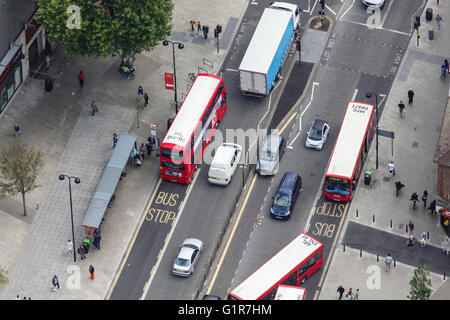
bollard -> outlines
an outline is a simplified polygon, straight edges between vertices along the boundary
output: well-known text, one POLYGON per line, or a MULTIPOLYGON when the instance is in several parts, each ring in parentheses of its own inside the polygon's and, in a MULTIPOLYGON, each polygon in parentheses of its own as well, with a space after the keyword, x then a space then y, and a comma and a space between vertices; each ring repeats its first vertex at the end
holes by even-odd
POLYGON ((392 218, 390 221, 390 227, 392 230, 392 218))
POLYGON ((446 278, 446 274, 444 270, 444 279, 443 280, 447 279, 446 278))
POLYGON ((377 254, 377 264, 379 261, 379 254, 377 254))
POLYGON ((362 249, 360 247, 360 258, 362 258, 362 249))
POLYGON ((375 215, 373 215, 373 223, 375 223, 375 215))
POLYGON ((358 208, 356 211, 356 216, 358 219, 358 208))
POLYGON ((345 252, 345 243, 343 246, 343 252, 345 252))
POLYGON ((427 232, 427 239, 429 240, 430 239, 429 232, 427 232))
POLYGON ((394 258, 394 267, 396 267, 396 260, 394 258))
POLYGON ((406 233, 408 233, 408 224, 406 224, 406 233))

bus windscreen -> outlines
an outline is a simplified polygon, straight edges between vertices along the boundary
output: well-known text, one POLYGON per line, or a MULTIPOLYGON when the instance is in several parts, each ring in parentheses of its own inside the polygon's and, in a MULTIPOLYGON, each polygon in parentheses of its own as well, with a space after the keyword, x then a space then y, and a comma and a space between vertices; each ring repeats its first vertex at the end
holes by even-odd
POLYGON ((339 178, 335 177, 326 177, 325 184, 325 191, 332 193, 345 195, 349 195, 351 189, 350 180, 348 179, 339 178))

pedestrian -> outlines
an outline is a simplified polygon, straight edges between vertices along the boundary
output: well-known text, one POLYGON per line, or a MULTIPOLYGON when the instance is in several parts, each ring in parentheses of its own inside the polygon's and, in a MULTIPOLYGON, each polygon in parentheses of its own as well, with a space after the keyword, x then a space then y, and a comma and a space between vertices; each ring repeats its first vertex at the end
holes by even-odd
POLYGON ((82 72, 84 71, 80 71, 78 75, 78 79, 80 84, 80 89, 82 89, 84 85, 85 77, 84 73, 82 72))
POLYGON ((443 241, 442 246, 442 252, 448 256, 449 254, 449 241, 447 237, 446 240, 443 241))
POLYGON ((150 158, 152 149, 152 144, 151 146, 149 139, 150 141, 150 136, 146 144, 146 148, 148 157, 150 158))
POLYGON ((407 245, 410 249, 411 252, 412 250, 413 252, 414 248, 415 239, 413 235, 410 235, 407 241, 407 245))
POLYGON ((442 64, 441 67, 441 79, 445 79, 446 77, 446 68, 444 64, 442 64))
POLYGON ((18 134, 21 134, 20 126, 16 123, 15 122, 14 127, 15 136, 16 138, 20 135, 18 134))
POLYGON ((20 300, 19 294, 18 295, 17 293, 16 300, 20 300))
POLYGON ((424 190, 424 191, 421 196, 421 198, 424 204, 424 208, 426 208, 427 198, 428 198, 428 194, 427 190, 424 190))
POLYGON ((390 163, 388 165, 389 172, 394 176, 396 174, 395 171, 395 166, 393 162, 394 161, 390 161, 390 163))
POLYGON ((98 233, 96 233, 94 237, 94 240, 93 245, 95 241, 95 245, 98 250, 100 250, 100 245, 101 235, 98 233))
POLYGON ((411 196, 410 201, 413 201, 413 209, 415 209, 416 203, 418 200, 418 195, 415 191, 411 196))
POLYGON ((392 257, 391 256, 389 252, 385 259, 385 269, 386 273, 388 271, 390 271, 392 261, 392 257))
POLYGON ((347 294, 346 295, 346 296, 348 300, 352 300, 353 299, 353 295, 352 288, 350 288, 347 294))
POLYGON ((113 147, 114 149, 118 141, 118 137, 117 133, 113 133, 113 147))
POLYGON ((399 192, 401 189, 402 188, 406 186, 399 181, 398 180, 395 184, 396 188, 396 195, 398 198, 399 192))
POLYGON ((353 300, 354 299, 355 300, 359 300, 359 289, 356 290, 353 300))
POLYGON ((424 247, 426 243, 427 235, 427 233, 425 232, 423 232, 422 235, 420 242, 421 246, 424 247))
POLYGON ((403 118, 403 111, 405 107, 405 106, 402 100, 401 99, 399 104, 398 104, 400 116, 400 118, 403 118))
POLYGON ((98 107, 96 103, 95 104, 95 100, 92 100, 91 107, 92 112, 92 116, 94 116, 97 111, 98 113, 98 107))
POLYGON ((450 65, 447 59, 444 60, 444 65, 446 69, 446 73, 449 73, 450 65))
POLYGON ((84 248, 83 245, 80 245, 80 246, 77 251, 80 255, 81 259, 82 260, 86 259, 85 253, 86 253, 84 248))
POLYGON ((138 99, 142 98, 142 97, 144 94, 142 86, 138 86, 137 93, 138 99))
POLYGON ((149 102, 149 97, 146 91, 144 94, 144 108, 146 108, 149 102))
POLYGON ((410 106, 413 102, 414 92, 411 87, 408 92, 408 103, 410 106))
POLYGON ((206 25, 203 26, 203 31, 204 39, 207 39, 208 34, 209 30, 209 27, 206 25))
POLYGON ((440 31, 441 21, 442 23, 442 18, 438 13, 435 19, 436 19, 437 26, 440 31))
POLYGON ((59 280, 58 282, 58 278, 55 274, 54 277, 52 279, 53 290, 60 289, 59 280))
POLYGON ((201 31, 202 28, 201 25, 200 21, 197 21, 197 33, 201 31))
POLYGON ((121 68, 123 73, 123 78, 127 80, 128 80, 129 76, 130 69, 129 69, 127 65, 123 65, 121 68))
POLYGON ((414 228, 414 224, 411 220, 408 225, 409 225, 410 233, 411 235, 413 232, 414 228))
POLYGON ((195 20, 191 19, 190 23, 191 27, 191 29, 193 32, 196 24, 195 20))
POLYGON ((73 244, 71 240, 67 240, 66 244, 67 254, 68 255, 72 255, 73 253, 73 244))
POLYGON ((434 214, 436 213, 436 200, 433 200, 430 204, 430 206, 428 208, 429 213, 434 214))
POLYGON ((145 160, 145 144, 143 143, 142 142, 139 148, 139 153, 141 161, 145 160))
POLYGON ((93 266, 91 264, 89 267, 90 279, 93 280, 95 279, 94 271, 95 271, 93 266))
POLYGON ((345 292, 345 290, 343 286, 341 285, 340 285, 337 290, 337 291, 339 294, 339 300, 341 300, 344 292, 345 292))
POLYGON ((133 65, 132 67, 129 67, 129 80, 134 80, 135 78, 135 73, 136 69, 133 65))
POLYGON ((27 298, 28 297, 24 296, 23 300, 27 300, 27 298))

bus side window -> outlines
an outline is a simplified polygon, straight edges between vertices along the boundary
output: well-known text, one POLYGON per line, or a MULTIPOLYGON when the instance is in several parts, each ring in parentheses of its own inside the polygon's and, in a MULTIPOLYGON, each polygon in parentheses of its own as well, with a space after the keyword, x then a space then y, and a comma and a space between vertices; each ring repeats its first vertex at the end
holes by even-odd
POLYGON ((222 107, 225 105, 227 97, 226 96, 226 92, 223 96, 221 104, 221 108, 222 107))
POLYGON ((306 263, 302 265, 299 269, 299 276, 303 275, 307 270, 308 268, 306 263))
POLYGON ((283 284, 291 285, 296 286, 297 284, 297 270, 295 270, 292 274, 287 277, 283 282, 283 284))
POLYGON ((315 255, 316 260, 319 260, 322 256, 322 251, 318 251, 315 255))
POLYGON ((310 268, 315 264, 316 260, 313 256, 308 262, 308 268, 310 268))
POLYGON ((276 285, 274 289, 273 289, 260 300, 274 300, 272 299, 276 296, 275 295, 278 288, 276 285))

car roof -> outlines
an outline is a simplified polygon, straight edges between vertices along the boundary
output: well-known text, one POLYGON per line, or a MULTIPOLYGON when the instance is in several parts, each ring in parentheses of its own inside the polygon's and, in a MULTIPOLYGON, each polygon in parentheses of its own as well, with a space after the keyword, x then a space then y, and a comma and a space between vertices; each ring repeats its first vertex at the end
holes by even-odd
POLYGON ((319 119, 315 119, 313 122, 312 127, 313 129, 318 130, 322 129, 323 127, 326 123, 326 121, 319 119))
POLYGON ((182 258, 185 259, 190 260, 192 256, 192 254, 195 249, 188 247, 182 246, 178 255, 178 258, 182 258))
POLYGON ((213 166, 217 163, 229 163, 232 158, 236 150, 237 149, 230 144, 223 144, 217 148, 216 152, 212 161, 211 166, 213 166))
POLYGON ((272 134, 268 134, 270 135, 267 135, 266 139, 263 145, 263 150, 269 149, 270 151, 272 148, 272 146, 276 146, 277 149, 278 147, 281 142, 283 138, 281 135, 272 134), (271 146, 270 147, 270 148, 267 147, 271 146))
POLYGON ((290 194, 291 193, 297 176, 300 178, 299 174, 295 172, 288 172, 290 171, 286 172, 285 173, 281 181, 280 186, 278 190, 278 192, 290 194))

